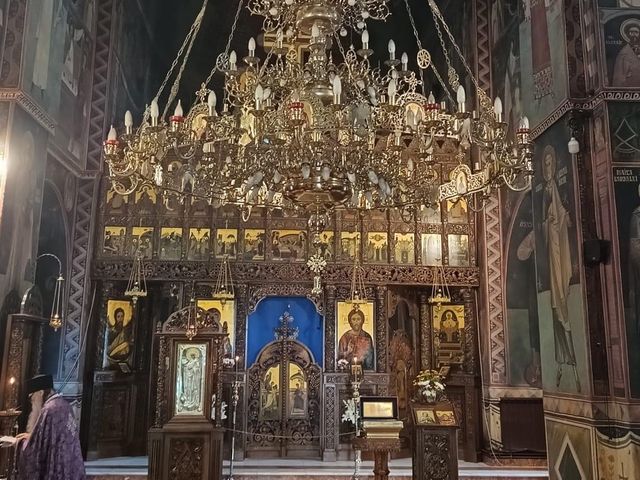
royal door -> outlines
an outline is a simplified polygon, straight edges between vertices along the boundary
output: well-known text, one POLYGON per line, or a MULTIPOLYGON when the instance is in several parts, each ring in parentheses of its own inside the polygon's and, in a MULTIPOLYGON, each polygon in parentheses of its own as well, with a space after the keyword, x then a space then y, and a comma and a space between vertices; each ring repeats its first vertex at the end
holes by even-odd
POLYGON ((278 457, 320 458, 321 396, 321 367, 314 362, 313 356, 308 348, 297 339, 297 329, 291 328, 292 318, 286 311, 281 317, 280 326, 276 330, 276 340, 265 346, 259 354, 255 363, 248 369, 248 421, 247 456, 278 457))

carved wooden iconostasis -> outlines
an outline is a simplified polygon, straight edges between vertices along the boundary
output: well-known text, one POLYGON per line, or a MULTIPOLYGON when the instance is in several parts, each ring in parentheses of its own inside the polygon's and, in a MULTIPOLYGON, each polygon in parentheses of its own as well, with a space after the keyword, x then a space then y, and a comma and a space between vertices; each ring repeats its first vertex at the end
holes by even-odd
MULTIPOLYGON (((233 378, 240 378, 237 432, 235 456, 289 456, 334 459, 350 457, 350 426, 341 421, 344 403, 351 395, 349 364, 356 356, 364 368, 362 395, 397 395, 402 416, 413 393, 412 380, 421 369, 451 365, 447 391, 462 425, 459 437, 461 458, 476 461, 480 440, 476 294, 479 280, 474 216, 463 200, 416 212, 369 212, 359 217, 349 212, 335 212, 321 237, 321 249, 329 261, 322 278, 323 295, 312 296, 313 274, 305 264, 312 246, 306 220, 266 209, 254 209, 248 219, 238 208, 224 207, 215 210, 205 202, 187 200, 183 203, 149 189, 122 196, 112 193, 105 183, 93 271, 102 298, 93 319, 96 334, 90 344, 85 376, 92 379, 84 435, 90 457, 146 453, 146 435, 155 408, 149 386, 156 382, 157 361, 151 347, 156 326, 193 297, 204 310, 217 309, 230 334, 225 357, 240 357, 238 375, 228 361, 223 374, 223 400, 230 406, 233 378), (358 256, 364 267, 367 303, 363 307, 364 318, 355 318, 370 339, 355 348, 350 339, 353 319, 348 302, 354 257, 358 256), (138 248, 144 253, 149 295, 132 306, 124 295, 133 255, 138 248), (211 303, 217 275, 223 258, 228 257, 235 286, 235 300, 224 306, 211 303), (428 300, 440 268, 452 293, 452 302, 436 312, 428 300), (299 328, 296 338, 276 340, 281 316, 292 316, 291 328, 299 328)), ((225 451, 228 456, 231 432, 225 432, 225 451)), ((231 428, 229 408, 224 426, 231 428)))

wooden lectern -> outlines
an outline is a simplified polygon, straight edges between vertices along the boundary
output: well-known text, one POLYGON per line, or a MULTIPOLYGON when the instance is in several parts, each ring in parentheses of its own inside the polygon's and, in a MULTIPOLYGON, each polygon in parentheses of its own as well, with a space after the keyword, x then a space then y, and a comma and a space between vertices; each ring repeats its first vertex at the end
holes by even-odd
POLYGON ((397 397, 360 397, 360 409, 364 436, 353 438, 353 448, 366 452, 372 452, 374 457, 374 480, 387 480, 390 472, 388 466, 390 453, 401 449, 401 442, 399 434, 403 427, 403 422, 397 420, 398 416, 397 397))
POLYGON ((148 435, 149 449, 149 478, 153 480, 220 480, 222 476, 222 451, 223 431, 221 418, 222 408, 222 384, 220 376, 224 352, 224 340, 228 332, 221 325, 217 315, 194 306, 189 306, 172 314, 155 333, 155 345, 157 356, 157 380, 154 421, 148 435), (186 335, 188 326, 196 334, 189 339, 186 335))
POLYGON ((436 404, 411 404, 413 431, 413 480, 458 480, 458 462, 457 431, 459 427, 452 404, 448 402, 440 402, 436 404))

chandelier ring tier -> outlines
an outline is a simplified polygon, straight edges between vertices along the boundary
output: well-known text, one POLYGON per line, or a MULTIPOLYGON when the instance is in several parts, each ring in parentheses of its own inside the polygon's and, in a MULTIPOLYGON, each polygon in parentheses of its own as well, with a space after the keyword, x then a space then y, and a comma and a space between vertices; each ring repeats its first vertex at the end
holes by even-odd
MULTIPOLYGON (((112 126, 104 146, 104 155, 113 189, 123 196, 143 187, 153 186, 172 196, 204 198, 215 207, 231 204, 242 206, 249 214, 254 206, 304 211, 315 232, 320 232, 327 224, 327 213, 337 209, 414 209, 461 197, 486 197, 503 185, 518 192, 530 188, 532 149, 526 117, 512 130, 503 119, 501 99, 491 100, 478 84, 434 1, 425 3, 433 15, 447 65, 448 88, 433 66, 432 54, 422 44, 407 6, 419 49, 416 64, 434 71, 452 102, 440 102, 424 91, 423 73, 409 70, 407 53, 398 55, 393 39, 388 42, 388 59, 379 67, 372 66, 368 21, 386 19, 391 13, 387 0, 246 0, 250 13, 264 16, 263 29, 266 58, 256 56, 256 41, 252 38, 243 57, 229 50, 241 7, 240 3, 225 51, 216 57, 214 69, 197 93, 197 100, 186 115, 179 100, 167 122, 161 115, 158 97, 151 102, 139 127, 134 129, 132 114, 126 112, 124 133, 120 137, 112 126), (449 58, 446 41, 459 57, 477 100, 475 110, 467 110, 467 94, 449 58), (207 85, 216 71, 225 76, 222 100, 207 85), (348 28, 359 35, 359 47, 342 45, 341 35, 348 28), (445 159, 452 167, 442 168, 445 159)), ((172 103, 199 26, 190 30, 189 47, 181 49, 182 63, 168 100, 172 103)))

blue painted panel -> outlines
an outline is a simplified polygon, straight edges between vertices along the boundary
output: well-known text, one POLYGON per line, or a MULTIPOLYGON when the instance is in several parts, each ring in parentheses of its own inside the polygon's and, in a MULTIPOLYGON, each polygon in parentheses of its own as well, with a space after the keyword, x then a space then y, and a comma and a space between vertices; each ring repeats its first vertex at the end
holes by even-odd
POLYGON ((323 323, 323 317, 316 312, 315 305, 305 297, 268 297, 260 301, 255 311, 249 315, 247 323, 248 328, 247 339, 247 366, 251 366, 256 360, 259 353, 264 347, 275 339, 274 330, 279 324, 279 318, 287 310, 295 318, 291 326, 299 328, 298 340, 309 348, 312 353, 317 364, 323 365, 324 328, 323 323))

